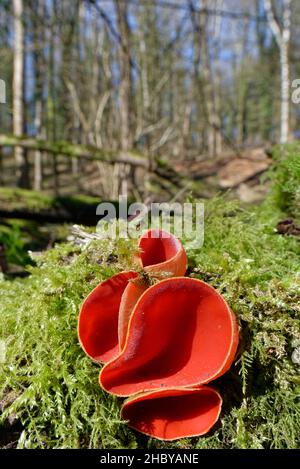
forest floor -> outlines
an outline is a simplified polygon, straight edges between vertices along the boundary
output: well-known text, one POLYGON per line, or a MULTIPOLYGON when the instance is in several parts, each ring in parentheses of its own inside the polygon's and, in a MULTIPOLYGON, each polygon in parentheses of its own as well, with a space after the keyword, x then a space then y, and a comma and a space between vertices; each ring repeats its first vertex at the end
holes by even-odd
POLYGON ((227 196, 217 196, 205 202, 205 241, 202 247, 191 249, 187 240, 183 239, 189 258, 188 275, 204 280, 216 288, 226 299, 237 316, 239 323, 241 340, 236 359, 230 371, 215 382, 225 400, 220 421, 206 436, 165 443, 139 434, 128 428, 120 416, 120 400, 103 392, 98 385, 99 366, 90 361, 79 346, 76 329, 78 313, 83 299, 101 281, 120 271, 132 269, 132 254, 136 249, 136 240, 95 240, 84 246, 71 242, 56 245, 35 259, 36 265, 28 267, 29 274, 26 278, 0 279, 0 446, 24 448, 285 448, 300 448, 300 275, 299 266, 300 246, 297 232, 276 230, 278 222, 293 217, 279 226, 296 226, 300 219, 300 148, 294 145, 274 152, 275 165, 268 175, 272 188, 265 201, 255 206, 245 206, 227 196))

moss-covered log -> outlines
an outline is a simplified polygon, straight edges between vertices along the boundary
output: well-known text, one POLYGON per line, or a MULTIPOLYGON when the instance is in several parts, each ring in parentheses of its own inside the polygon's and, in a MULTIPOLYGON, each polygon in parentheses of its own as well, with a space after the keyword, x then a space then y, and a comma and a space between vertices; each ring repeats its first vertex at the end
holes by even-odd
POLYGON ((75 144, 65 141, 57 141, 53 142, 27 137, 19 137, 12 135, 0 135, 0 146, 6 146, 13 147, 20 146, 25 149, 35 151, 48 152, 55 155, 62 155, 74 158, 79 158, 88 159, 94 161, 100 161, 112 164, 117 163, 125 163, 134 166, 148 168, 148 161, 138 153, 132 152, 128 152, 125 154, 121 154, 121 152, 99 148, 88 145, 75 144))
POLYGON ((148 159, 141 154, 135 151, 123 152, 115 150, 102 149, 89 145, 76 144, 65 141, 57 141, 53 142, 24 136, 20 137, 12 135, 0 135, 0 147, 13 147, 20 146, 26 150, 45 152, 55 155, 61 155, 72 158, 84 159, 91 161, 101 161, 109 164, 124 163, 137 168, 143 168, 159 177, 167 179, 175 185, 180 187, 181 177, 166 161, 159 158, 153 158, 151 165, 148 159))
POLYGON ((89 225, 95 225, 99 220, 99 216, 96 215, 96 209, 101 200, 95 197, 85 196, 80 195, 67 197, 57 196, 51 196, 43 193, 21 189, 0 188, 0 217, 7 218, 18 218, 31 220, 35 220, 43 222, 71 222, 89 225))
MULTIPOLYGON (((0 368, 0 399, 4 410, 0 424, 0 433, 7 432, 10 416, 16 416, 21 425, 20 435, 13 438, 19 448, 91 448, 108 447, 112 449, 138 448, 167 450, 177 448, 193 449, 300 448, 299 394, 300 338, 299 314, 300 294, 299 260, 300 246, 297 238, 275 234, 274 227, 283 214, 270 200, 260 207, 247 210, 223 197, 218 197, 206 203, 205 236, 204 244, 189 250, 189 274, 208 283, 222 293, 238 318, 240 326, 240 346, 235 362, 228 372, 215 383, 223 398, 223 408, 219 424, 207 436, 164 443, 132 432, 121 420, 118 402, 114 397, 101 391, 98 382, 99 369, 85 355, 79 345, 76 331, 78 314, 83 300, 98 283, 121 271, 132 270, 137 245, 135 240, 94 240, 87 244, 70 243, 57 246, 36 257, 38 265, 30 268, 31 275, 24 279, 4 280, 0 275, 0 322, 2 361, 0 368)), ((186 249, 192 245, 183 240, 186 249)))

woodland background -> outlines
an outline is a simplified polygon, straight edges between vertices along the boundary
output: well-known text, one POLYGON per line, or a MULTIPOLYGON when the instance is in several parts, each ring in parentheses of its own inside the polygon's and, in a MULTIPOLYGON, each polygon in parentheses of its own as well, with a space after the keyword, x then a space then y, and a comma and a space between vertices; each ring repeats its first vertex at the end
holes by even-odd
MULTIPOLYGON (((0 0, 0 74, 7 87, 7 105, 1 105, 0 121, 1 137, 0 184, 66 194, 85 193, 115 200, 120 193, 129 193, 135 199, 147 199, 154 192, 158 200, 166 190, 168 199, 178 191, 169 184, 175 181, 174 171, 191 179, 201 180, 216 172, 226 157, 246 156, 251 160, 264 159, 242 151, 254 148, 263 148, 275 142, 285 143, 299 137, 300 106, 292 103, 292 81, 300 76, 299 49, 300 3, 292 0, 176 0, 172 1, 158 0, 0 0), (10 157, 14 149, 14 162, 10 157)), ((266 168, 261 162, 249 170, 245 165, 245 180, 266 168)), ((238 166, 232 166, 225 175, 243 172, 238 166)), ((221 188, 234 186, 236 182, 226 184, 221 182, 221 188)))
POLYGON ((289 0, 0 0, 0 79, 6 82, 7 103, 0 105, 0 448, 197 448, 300 448, 300 278, 299 269, 300 243, 300 105, 291 98, 300 95, 292 83, 300 77, 300 1, 289 0), (240 332, 240 345, 231 370, 214 382, 224 398, 220 422, 205 436, 168 443, 149 438, 129 429, 120 416, 118 399, 101 391, 98 384, 99 367, 86 356, 78 344, 77 323, 81 303, 95 286, 118 272, 135 269, 133 262, 137 249, 135 239, 98 239, 96 207, 102 200, 116 202, 120 194, 142 202, 205 201, 205 237, 203 246, 192 246, 186 238, 181 239, 188 255, 188 275, 207 282, 221 293, 237 316, 240 332))

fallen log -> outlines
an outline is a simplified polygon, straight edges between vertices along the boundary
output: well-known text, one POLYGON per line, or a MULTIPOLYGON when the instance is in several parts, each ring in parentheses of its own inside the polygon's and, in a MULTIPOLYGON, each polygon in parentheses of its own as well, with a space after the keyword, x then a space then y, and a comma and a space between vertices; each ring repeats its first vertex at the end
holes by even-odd
POLYGON ((0 147, 3 146, 14 147, 19 146, 28 150, 46 152, 56 155, 62 155, 74 158, 79 158, 105 162, 112 164, 117 163, 123 163, 146 168, 148 167, 148 161, 143 157, 137 153, 133 152, 126 152, 126 154, 112 150, 102 149, 88 145, 76 144, 65 141, 57 141, 53 142, 24 136, 25 137, 19 137, 12 135, 2 135, 0 137, 0 147))
POLYGON ((189 161, 178 161, 173 164, 174 168, 177 173, 181 174, 189 179, 196 180, 200 180, 205 179, 211 176, 217 176, 219 185, 221 189, 226 189, 238 186, 239 184, 259 175, 270 167, 272 160, 268 156, 263 148, 255 148, 242 151, 239 156, 231 153, 230 154, 226 154, 211 160, 189 161))
MULTIPOLYGON (((95 197, 85 196, 51 196, 44 193, 24 189, 4 188, 0 188, 0 217, 5 218, 12 218, 30 220, 53 223, 76 223, 91 226, 96 225, 100 218, 96 213, 96 208, 103 201, 95 197)), ((115 205, 117 211, 119 206, 118 202, 111 202, 115 205)))
POLYGON ((140 167, 160 177, 167 179, 176 186, 180 186, 182 176, 164 160, 158 157, 153 158, 153 161, 151 162, 141 154, 135 151, 124 152, 117 150, 111 150, 103 149, 89 145, 76 144, 65 141, 57 141, 53 142, 24 136, 20 137, 12 135, 6 135, 0 134, 0 147, 14 147, 18 146, 26 150, 45 152, 55 155, 62 155, 66 157, 86 160, 91 161, 100 161, 108 164, 112 164, 120 163, 127 164, 136 168, 140 167))
POLYGON ((258 176, 269 168, 271 164, 271 161, 268 157, 263 160, 252 160, 244 158, 245 159, 239 158, 241 159, 235 159, 229 162, 229 163, 222 167, 218 174, 219 178, 219 184, 222 189, 226 189, 235 187, 244 182, 254 177, 258 176))

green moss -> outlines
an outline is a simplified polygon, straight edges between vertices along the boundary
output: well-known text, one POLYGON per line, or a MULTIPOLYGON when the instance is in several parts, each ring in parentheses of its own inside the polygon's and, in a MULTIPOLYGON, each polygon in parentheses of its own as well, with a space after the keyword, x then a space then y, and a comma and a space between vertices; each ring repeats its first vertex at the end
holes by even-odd
POLYGON ((92 364, 82 353, 78 345, 76 330, 76 320, 79 306, 83 299, 98 282, 107 278, 124 267, 130 265, 130 243, 119 243, 117 248, 113 242, 96 242, 82 252, 79 248, 66 244, 49 251, 41 258, 37 258, 38 266, 31 269, 32 274, 28 279, 0 282, 1 311, 0 338, 2 346, 6 351, 5 358, 0 365, 0 385, 2 397, 12 390, 18 396, 7 412, 15 411, 26 427, 18 445, 29 447, 59 446, 60 447, 86 445, 93 446, 111 444, 116 446, 120 419, 117 412, 117 403, 100 392, 97 383, 97 366, 92 364), (115 263, 111 264, 113 252, 119 253, 115 263))
POLYGON ((5 250, 5 258, 7 263, 12 264, 18 265, 25 266, 32 263, 32 261, 28 254, 19 224, 13 221, 11 225, 8 224, 4 225, 0 223, 0 245, 3 245, 5 250))
POLYGON ((120 401, 104 392, 98 386, 99 367, 88 359, 79 346, 76 331, 77 317, 81 302, 97 283, 124 269, 132 268, 132 254, 136 246, 134 241, 95 241, 84 248, 67 244, 58 246, 44 254, 38 261, 38 267, 31 267, 31 276, 26 279, 0 282, 0 332, 1 350, 7 350, 0 366, 0 388, 3 396, 13 391, 17 397, 6 409, 2 420, 14 411, 25 427, 18 443, 19 447, 43 447, 169 448, 300 448, 300 388, 299 367, 292 359, 292 354, 300 339, 299 305, 300 301, 300 282, 299 265, 300 245, 297 238, 277 235, 274 228, 284 213, 271 196, 261 207, 244 209, 236 202, 219 197, 205 203, 205 244, 193 250, 188 249, 190 275, 207 281, 222 293, 236 314, 241 328, 241 341, 236 360, 230 371, 215 383, 223 396, 224 402, 220 423, 205 437, 181 440, 173 443, 163 443, 135 433, 119 418, 120 401))
POLYGON ((271 196, 278 207, 280 208, 288 214, 300 220, 300 143, 295 143, 284 146, 277 146, 273 149, 272 153, 275 163, 270 173, 270 175, 274 183, 274 187, 271 196))
POLYGON ((19 143, 23 143, 25 140, 25 147, 35 150, 36 149, 58 155, 62 154, 67 157, 81 157, 87 153, 88 153, 90 159, 102 161, 109 161, 115 157, 115 153, 111 150, 104 150, 89 145, 73 144, 67 141, 57 141, 53 142, 39 139, 29 139, 26 135, 18 137, 14 135, 1 135, 0 140, 1 146, 15 146, 19 143))
POLYGON ((98 223, 99 218, 96 214, 96 209, 101 201, 99 198, 86 195, 60 196, 52 196, 45 193, 22 189, 4 188, 0 188, 0 214, 6 217, 18 217, 30 219, 52 221, 71 222, 84 223, 89 225, 98 223))
POLYGON ((86 195, 77 195, 66 197, 52 196, 42 192, 36 192, 31 190, 7 188, 0 188, 0 209, 15 210, 21 210, 25 209, 36 213, 58 208, 64 207, 69 205, 79 209, 88 206, 88 205, 96 207, 100 202, 99 198, 86 195))
POLYGON ((23 189, 1 188, 0 191, 0 203, 1 209, 4 209, 12 207, 15 210, 26 208, 35 212, 51 209, 55 203, 55 197, 53 197, 43 193, 37 193, 33 191, 23 189))

